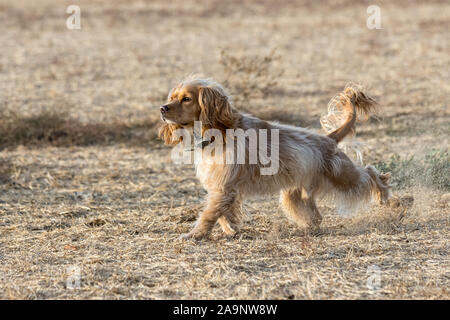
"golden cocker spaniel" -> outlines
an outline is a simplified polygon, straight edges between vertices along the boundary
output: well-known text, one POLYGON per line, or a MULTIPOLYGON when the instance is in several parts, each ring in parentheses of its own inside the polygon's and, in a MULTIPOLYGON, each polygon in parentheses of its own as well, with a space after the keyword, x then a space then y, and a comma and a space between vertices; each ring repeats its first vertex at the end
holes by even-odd
POLYGON ((170 91, 167 103, 160 108, 161 117, 164 122, 159 134, 166 144, 175 145, 183 141, 179 134, 175 134, 178 129, 193 127, 200 120, 202 137, 210 129, 224 133, 220 139, 217 134, 206 142, 207 148, 216 143, 214 152, 203 152, 203 156, 196 164, 197 176, 208 193, 206 206, 200 215, 192 231, 182 236, 183 239, 193 238, 198 239, 209 235, 217 221, 226 235, 233 235, 238 232, 243 214, 242 203, 245 197, 280 192, 280 200, 287 216, 293 220, 299 227, 309 230, 318 228, 322 218, 316 206, 315 199, 324 196, 331 196, 335 199, 341 211, 351 211, 374 198, 384 204, 392 194, 388 181, 390 174, 381 174, 372 166, 361 167, 353 163, 347 155, 338 148, 338 143, 350 133, 354 131, 357 112, 368 114, 373 108, 376 102, 358 89, 349 86, 337 97, 345 118, 344 124, 327 135, 317 134, 303 128, 266 121, 240 112, 233 107, 228 93, 221 85, 212 80, 190 77, 180 83, 170 91), (224 161, 227 153, 217 152, 217 145, 232 145, 232 151, 239 147, 239 143, 235 145, 236 137, 228 132, 241 129, 244 131, 253 130, 259 131, 264 130, 268 139, 276 137, 268 148, 268 154, 277 150, 277 171, 271 174, 261 174, 267 163, 262 164, 264 157, 252 162, 251 134, 245 135, 245 162, 224 161))

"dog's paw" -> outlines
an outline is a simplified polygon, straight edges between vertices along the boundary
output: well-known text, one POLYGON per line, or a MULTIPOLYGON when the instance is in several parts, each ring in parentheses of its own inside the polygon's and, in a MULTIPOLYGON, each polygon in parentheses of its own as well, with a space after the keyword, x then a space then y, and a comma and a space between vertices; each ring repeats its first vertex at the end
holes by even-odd
POLYGON ((223 239, 234 239, 238 238, 240 233, 235 231, 235 232, 230 233, 226 232, 223 232, 219 237, 223 239))
POLYGON ((227 226, 229 227, 223 227, 222 225, 222 229, 223 233, 222 234, 224 237, 231 238, 235 237, 239 232, 239 228, 235 227, 234 228, 229 225, 227 226))
POLYGON ((192 237, 190 234, 190 233, 186 233, 181 235, 178 237, 178 240, 185 241, 187 241, 193 238, 192 237))
POLYGON ((192 240, 199 240, 207 237, 209 235, 206 233, 192 230, 191 232, 183 234, 179 237, 179 240, 185 241, 192 240))

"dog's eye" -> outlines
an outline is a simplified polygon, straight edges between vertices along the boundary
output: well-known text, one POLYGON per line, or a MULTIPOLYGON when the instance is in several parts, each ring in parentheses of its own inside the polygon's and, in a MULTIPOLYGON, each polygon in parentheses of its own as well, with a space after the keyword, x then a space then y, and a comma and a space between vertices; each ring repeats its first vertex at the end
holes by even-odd
POLYGON ((183 99, 182 97, 182 102, 186 102, 191 100, 192 99, 188 97, 184 97, 183 99))

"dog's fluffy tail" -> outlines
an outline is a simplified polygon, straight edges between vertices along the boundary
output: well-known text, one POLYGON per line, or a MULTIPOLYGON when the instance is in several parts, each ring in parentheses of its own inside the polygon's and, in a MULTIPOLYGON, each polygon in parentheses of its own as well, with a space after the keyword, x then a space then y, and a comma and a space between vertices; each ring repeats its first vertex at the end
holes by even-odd
POLYGON ((322 117, 320 121, 323 128, 327 133, 327 135, 338 143, 344 139, 349 134, 355 135, 355 125, 358 113, 367 117, 372 112, 376 110, 377 102, 363 92, 361 86, 354 84, 348 84, 343 91, 331 100, 328 105, 328 114, 322 117))

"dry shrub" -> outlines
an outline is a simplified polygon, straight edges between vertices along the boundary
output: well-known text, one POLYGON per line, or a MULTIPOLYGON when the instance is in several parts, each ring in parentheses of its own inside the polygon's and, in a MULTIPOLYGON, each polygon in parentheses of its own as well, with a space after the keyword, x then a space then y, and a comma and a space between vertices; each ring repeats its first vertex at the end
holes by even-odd
POLYGON ((229 54, 229 50, 221 50, 220 62, 223 68, 224 74, 223 84, 230 90, 235 102, 244 104, 249 102, 251 98, 262 97, 266 97, 277 84, 277 80, 285 71, 278 66, 274 68, 274 63, 280 59, 280 56, 276 55, 276 49, 271 50, 267 55, 260 56, 240 55, 229 54))
POLYGON ((0 149, 22 145, 39 145, 48 144, 60 146, 107 144, 126 142, 135 145, 145 144, 156 139, 156 121, 152 120, 141 120, 128 123, 115 121, 108 123, 89 123, 85 124, 76 119, 70 117, 66 110, 59 111, 55 108, 48 110, 44 110, 38 114, 23 116, 13 112, 2 111, 0 114, 0 149))
POLYGON ((450 190, 450 154, 448 150, 434 150, 425 156, 425 167, 427 175, 427 179, 428 183, 437 187, 448 191, 450 190))
POLYGON ((422 161, 416 160, 413 156, 407 159, 403 159, 398 155, 392 156, 388 162, 380 162, 376 164, 376 167, 383 172, 392 172, 392 181, 397 188, 401 189, 411 187, 417 185, 421 185, 449 191, 450 189, 450 154, 448 150, 441 150, 435 149, 428 153, 422 161))

